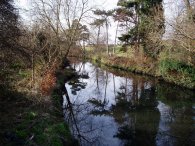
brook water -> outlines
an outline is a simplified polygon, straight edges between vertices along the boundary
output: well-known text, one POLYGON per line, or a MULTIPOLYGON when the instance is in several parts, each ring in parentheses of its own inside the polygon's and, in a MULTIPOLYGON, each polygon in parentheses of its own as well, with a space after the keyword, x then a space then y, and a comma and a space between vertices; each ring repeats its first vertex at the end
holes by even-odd
POLYGON ((164 82, 160 82, 153 78, 138 75, 127 72, 105 68, 101 68, 92 64, 89 62, 79 62, 71 61, 71 67, 80 75, 64 84, 66 88, 70 99, 70 103, 67 102, 67 99, 64 95, 64 104, 63 102, 65 120, 69 123, 72 133, 79 141, 80 145, 87 146, 169 146, 178 146, 195 145, 195 92, 171 85, 164 82))

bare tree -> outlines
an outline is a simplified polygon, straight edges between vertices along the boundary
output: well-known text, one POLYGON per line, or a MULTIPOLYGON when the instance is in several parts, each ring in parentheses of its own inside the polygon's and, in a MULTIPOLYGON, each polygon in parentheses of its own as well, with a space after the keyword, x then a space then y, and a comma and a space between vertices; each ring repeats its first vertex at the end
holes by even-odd
POLYGON ((173 21, 168 21, 166 22, 168 26, 170 26, 172 29, 170 36, 169 34, 171 41, 172 39, 172 52, 178 52, 183 55, 179 57, 179 60, 186 62, 189 64, 195 64, 195 59, 193 54, 195 53, 195 27, 194 16, 195 16, 193 13, 195 9, 195 3, 189 3, 191 2, 187 0, 183 0, 183 8, 180 8, 178 14, 174 19, 173 21))
POLYGON ((63 53, 64 57, 68 56, 70 49, 72 49, 74 45, 75 40, 78 38, 79 24, 87 17, 88 13, 91 9, 88 4, 88 0, 38 0, 33 0, 34 12, 36 15, 36 19, 38 19, 51 28, 55 35, 56 43, 58 50, 58 54, 59 54, 63 53), (62 42, 67 45, 62 48, 62 42))

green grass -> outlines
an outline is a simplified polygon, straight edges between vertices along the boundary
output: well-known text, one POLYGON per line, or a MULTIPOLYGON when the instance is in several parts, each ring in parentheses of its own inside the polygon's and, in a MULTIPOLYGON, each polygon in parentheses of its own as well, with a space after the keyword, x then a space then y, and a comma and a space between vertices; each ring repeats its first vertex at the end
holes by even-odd
POLYGON ((71 139, 71 136, 70 131, 68 127, 63 121, 59 122, 53 119, 51 115, 48 113, 49 114, 44 113, 43 115, 39 115, 35 112, 30 111, 24 115, 22 123, 17 127, 15 131, 18 138, 19 139, 23 139, 23 141, 27 144, 25 145, 36 144, 44 146, 50 145, 53 146, 59 145, 57 146, 63 146, 63 142, 62 139, 64 139, 67 141, 71 139), (33 136, 33 139, 31 140, 28 139, 31 137, 33 136))

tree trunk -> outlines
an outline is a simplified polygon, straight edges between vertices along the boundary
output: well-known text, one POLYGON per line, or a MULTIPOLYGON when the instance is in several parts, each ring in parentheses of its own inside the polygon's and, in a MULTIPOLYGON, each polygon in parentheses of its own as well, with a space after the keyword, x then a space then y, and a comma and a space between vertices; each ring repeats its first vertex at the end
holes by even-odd
POLYGON ((107 39, 106 37, 106 42, 107 48, 106 46, 107 50, 107 54, 109 55, 109 50, 108 37, 108 22, 106 20, 106 35, 107 39))
POLYGON ((34 76, 35 72, 34 65, 34 53, 33 51, 31 59, 32 63, 31 61, 32 65, 32 80, 31 78, 32 81, 31 86, 33 89, 34 85, 34 76))
POLYGON ((115 54, 115 49, 117 41, 117 37, 119 25, 119 21, 118 21, 116 30, 115 37, 115 44, 113 48, 113 54, 115 54))
POLYGON ((116 90, 115 79, 115 75, 113 73, 113 83, 114 89, 115 101, 116 99, 116 90))
POLYGON ((135 50, 136 48, 135 53, 137 56, 139 53, 139 46, 140 42, 139 29, 140 22, 138 21, 140 21, 139 18, 139 6, 137 9, 137 19, 136 17, 137 21, 138 22, 136 22, 138 27, 137 28, 137 35, 136 46, 135 50))
POLYGON ((68 56, 70 49, 72 45, 72 43, 71 41, 67 48, 67 50, 65 54, 65 58, 68 56))
POLYGON ((106 70, 106 78, 105 89, 104 102, 106 99, 107 95, 107 91, 108 79, 108 72, 106 70))
POLYGON ((98 29, 97 42, 97 47, 96 45, 97 48, 95 49, 99 50, 99 41, 100 31, 100 27, 99 25, 98 29))
POLYGON ((86 54, 85 47, 85 40, 83 40, 83 50, 84 58, 86 54))
POLYGON ((100 92, 99 85, 99 71, 97 67, 96 70, 96 79, 98 94, 100 92))

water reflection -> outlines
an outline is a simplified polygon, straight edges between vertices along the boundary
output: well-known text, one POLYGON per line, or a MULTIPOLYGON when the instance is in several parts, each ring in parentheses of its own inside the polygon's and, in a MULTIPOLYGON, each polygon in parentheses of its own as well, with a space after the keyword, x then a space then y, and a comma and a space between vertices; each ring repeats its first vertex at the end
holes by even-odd
POLYGON ((72 130, 73 135, 79 140, 80 145, 88 146, 101 146, 105 145, 116 146, 120 145, 131 146, 155 145, 162 146, 166 145, 170 146, 183 145, 193 145, 195 138, 195 122, 194 118, 195 114, 193 106, 194 106, 194 100, 195 94, 191 91, 183 91, 173 86, 168 87, 168 85, 164 83, 158 83, 150 78, 136 75, 124 72, 104 69, 104 70, 88 62, 84 63, 80 62, 72 62, 72 67, 78 72, 78 76, 72 80, 66 83, 64 87, 67 92, 64 96, 64 111, 65 119, 69 124, 72 130))

